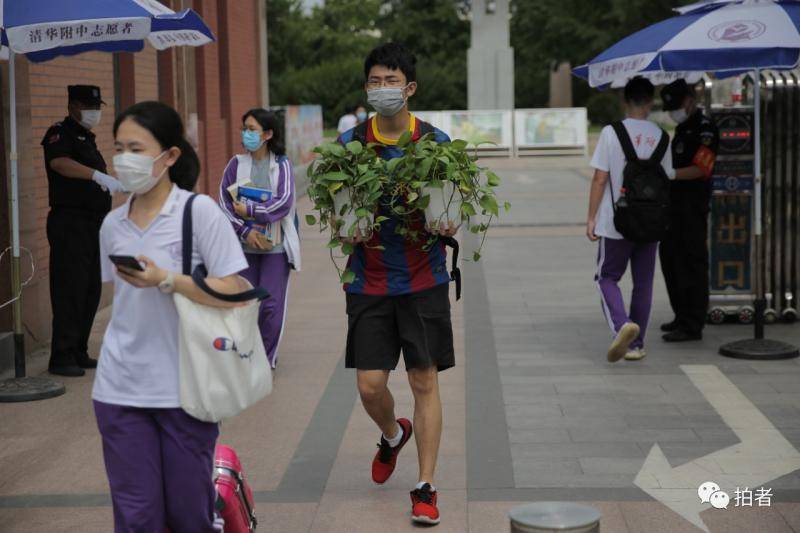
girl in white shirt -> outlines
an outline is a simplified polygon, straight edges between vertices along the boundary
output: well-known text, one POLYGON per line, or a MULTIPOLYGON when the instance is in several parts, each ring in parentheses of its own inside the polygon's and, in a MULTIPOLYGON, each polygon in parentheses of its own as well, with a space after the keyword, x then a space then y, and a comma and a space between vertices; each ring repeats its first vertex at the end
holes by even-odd
MULTIPOLYGON (((114 509, 115 532, 162 531, 201 533, 222 530, 214 515, 215 492, 212 480, 213 453, 218 433, 218 425, 194 419, 180 408, 178 368, 178 317, 171 293, 177 292, 199 303, 221 307, 231 306, 209 296, 195 285, 189 276, 181 275, 182 211, 199 174, 199 159, 184 137, 184 127, 177 112, 158 102, 141 102, 124 111, 114 123, 115 147, 114 168, 123 186, 132 193, 127 203, 111 212, 104 221, 100 233, 102 281, 114 283, 114 307, 104 339, 92 395, 98 426, 102 436, 104 456, 114 509), (112 265, 109 255, 133 256, 142 264, 142 272, 112 265)), ((207 196, 198 196, 193 205, 194 230, 192 267, 204 263, 209 271, 208 283, 213 289, 226 294, 238 293, 246 288, 237 274, 248 266, 235 233, 216 203, 207 196)))

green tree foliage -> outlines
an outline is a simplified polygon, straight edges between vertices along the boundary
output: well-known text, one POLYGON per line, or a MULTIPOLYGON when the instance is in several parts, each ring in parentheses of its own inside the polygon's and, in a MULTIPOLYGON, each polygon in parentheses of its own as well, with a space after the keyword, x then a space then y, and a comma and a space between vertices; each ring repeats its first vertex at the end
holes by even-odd
MULTIPOLYGON (((675 15, 672 9, 677 5, 687 4, 694 0, 528 0, 516 0, 513 5, 514 13, 511 22, 511 39, 515 54, 515 94, 517 107, 544 107, 549 104, 549 71, 562 61, 569 61, 574 67, 585 63, 619 40, 651 24, 675 15)), ((585 81, 574 79, 573 92, 576 105, 583 105, 592 92, 585 81)))
POLYGON ((470 28, 469 21, 460 16, 459 8, 463 2, 452 0, 389 0, 383 2, 382 15, 378 22, 384 39, 402 43, 410 48, 417 57, 417 74, 419 91, 411 101, 412 108, 421 110, 464 109, 467 104, 467 59, 466 54, 470 41, 470 28))
MULTIPOLYGON (((412 108, 422 110, 466 108, 467 102, 467 75, 466 56, 470 41, 469 0, 326 0, 306 13, 302 0, 262 0, 268 2, 268 35, 271 101, 275 105, 313 103, 322 104, 326 123, 334 126, 346 107, 365 104, 363 62, 369 51, 379 43, 392 40, 409 46, 418 57, 417 73, 420 90, 411 102, 412 108)), ((548 104, 549 70, 562 61, 568 61, 574 66, 585 63, 618 40, 650 24, 674 15, 673 7, 694 0, 512 0, 511 41, 515 55, 515 90, 517 107, 542 107, 548 104)), ((593 92, 584 81, 575 79, 573 85, 575 104, 584 106, 593 92)))
POLYGON ((363 60, 367 53, 378 42, 380 33, 375 24, 379 14, 381 0, 328 0, 324 7, 315 7, 310 14, 304 14, 301 0, 268 0, 268 31, 270 100, 273 105, 301 104, 312 103, 322 105, 326 124, 334 124, 347 107, 363 102, 363 60))
POLYGON ((326 124, 334 125, 347 107, 366 103, 363 67, 364 58, 374 46, 386 41, 400 42, 412 49, 418 58, 417 75, 420 90, 412 100, 414 109, 453 109, 466 107, 466 51, 469 45, 469 23, 458 15, 464 0, 326 0, 325 4, 304 13, 301 0, 268 0, 268 31, 270 100, 275 105, 317 103, 322 105, 326 124))

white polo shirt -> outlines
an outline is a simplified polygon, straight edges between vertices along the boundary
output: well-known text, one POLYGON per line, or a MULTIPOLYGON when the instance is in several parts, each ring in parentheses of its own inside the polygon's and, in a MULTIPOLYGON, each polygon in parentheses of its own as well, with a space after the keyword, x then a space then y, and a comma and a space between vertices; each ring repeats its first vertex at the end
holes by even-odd
MULTIPOLYGON (((141 289, 128 284, 119 277, 108 255, 147 256, 161 268, 178 273, 182 272, 182 226, 183 208, 191 193, 174 185, 160 213, 144 231, 128 218, 131 200, 107 215, 100 230, 100 244, 102 281, 114 283, 114 302, 111 319, 104 337, 92 394, 94 400, 110 404, 156 408, 174 408, 180 406, 179 393, 178 315, 172 296, 161 293, 157 287, 141 289)), ((193 205, 193 249, 192 268, 199 264, 205 264, 211 277, 224 277, 244 271, 248 265, 239 241, 230 223, 213 199, 207 196, 198 196, 193 205)))
MULTIPOLYGON (((626 163, 626 159, 619 140, 612 126, 608 125, 603 128, 590 165, 594 168, 609 173, 611 184, 614 189, 614 201, 619 200, 623 183, 623 174, 626 163)), ((630 137, 637 155, 641 159, 648 159, 655 150, 662 135, 662 129, 652 121, 626 118, 623 123, 630 137)), ((617 231, 613 221, 614 215, 610 188, 606 186, 603 197, 596 216, 595 235, 613 239, 625 238, 617 231)), ((668 177, 674 180, 675 172, 672 166, 672 156, 669 146, 661 163, 668 177)))

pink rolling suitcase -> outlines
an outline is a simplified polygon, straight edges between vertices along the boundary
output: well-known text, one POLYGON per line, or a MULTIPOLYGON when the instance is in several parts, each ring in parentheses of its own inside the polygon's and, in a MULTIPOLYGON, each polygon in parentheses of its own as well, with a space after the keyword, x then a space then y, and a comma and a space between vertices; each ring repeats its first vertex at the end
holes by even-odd
POLYGON ((245 477, 239 458, 232 448, 222 445, 217 445, 215 452, 214 470, 215 474, 215 484, 218 494, 218 512, 225 522, 224 533, 253 533, 256 529, 257 524, 252 491, 245 477))

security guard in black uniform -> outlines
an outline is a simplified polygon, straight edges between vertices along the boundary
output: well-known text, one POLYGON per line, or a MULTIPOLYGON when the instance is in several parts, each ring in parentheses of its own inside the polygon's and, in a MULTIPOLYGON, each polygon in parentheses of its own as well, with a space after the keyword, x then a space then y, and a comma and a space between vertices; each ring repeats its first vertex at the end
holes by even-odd
POLYGON ((49 204, 51 209, 47 221, 47 235, 50 247, 50 291, 53 319, 53 331, 49 372, 65 376, 80 376, 85 374, 84 368, 95 368, 98 361, 88 356, 88 340, 101 295, 101 280, 99 254, 99 230, 104 217, 111 209, 111 194, 123 191, 117 180, 106 174, 106 164, 95 143, 95 136, 90 130, 100 122, 102 100, 99 88, 95 86, 77 85, 68 87, 68 116, 62 121, 51 126, 42 141, 49 187, 49 204))
POLYGON ((668 235, 660 244, 660 261, 675 319, 660 328, 667 333, 662 338, 667 342, 680 342, 702 339, 702 331, 705 324, 709 298, 709 264, 707 240, 708 227, 707 223, 710 206, 711 184, 709 179, 712 175, 719 143, 718 127, 697 107, 695 91, 682 78, 664 87, 661 93, 664 109, 678 125, 672 143, 673 166, 676 170, 676 180, 671 183, 671 224, 668 235))

